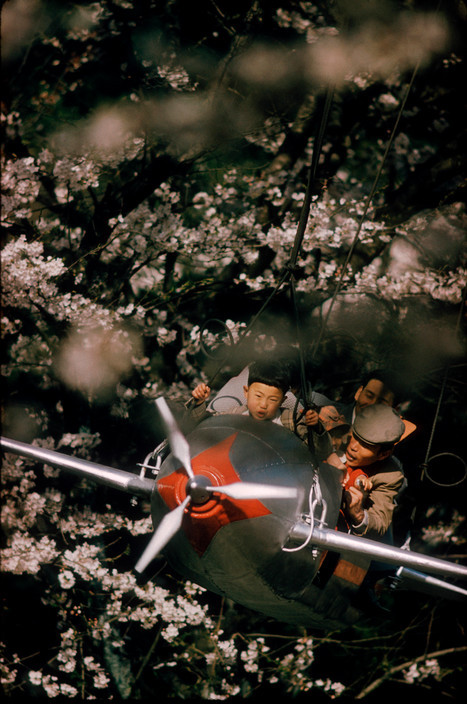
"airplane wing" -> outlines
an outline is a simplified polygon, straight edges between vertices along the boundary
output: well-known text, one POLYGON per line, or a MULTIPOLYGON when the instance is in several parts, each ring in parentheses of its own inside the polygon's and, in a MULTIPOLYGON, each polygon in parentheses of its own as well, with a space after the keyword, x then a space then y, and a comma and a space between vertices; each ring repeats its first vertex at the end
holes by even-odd
POLYGON ((0 447, 6 452, 10 452, 28 458, 37 460, 49 465, 58 467, 105 485, 136 495, 145 496, 150 496, 155 484, 154 480, 129 472, 102 465, 41 447, 35 446, 4 437, 0 437, 0 447))
MULTIPOLYGON (((361 555, 363 554, 376 560, 399 566, 414 568, 420 567, 430 573, 467 579, 467 567, 455 563, 412 551, 387 545, 379 542, 358 536, 351 535, 326 528, 315 526, 312 533, 310 544, 331 550, 353 552, 361 555)), ((301 542, 308 538, 310 526, 303 522, 298 522, 293 528, 289 537, 296 542, 301 542)))
POLYGON ((397 571, 393 578, 395 588, 404 590, 417 591, 425 593, 432 596, 437 596, 453 600, 460 601, 464 600, 467 596, 467 590, 459 586, 406 567, 400 567, 397 571))

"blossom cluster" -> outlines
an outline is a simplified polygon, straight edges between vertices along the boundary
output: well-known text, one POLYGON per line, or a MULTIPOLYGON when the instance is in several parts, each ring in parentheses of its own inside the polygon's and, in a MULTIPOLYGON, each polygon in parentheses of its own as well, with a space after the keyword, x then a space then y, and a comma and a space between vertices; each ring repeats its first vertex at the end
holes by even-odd
MULTIPOLYGON (((467 542, 466 538, 463 535, 463 528, 465 524, 465 516, 461 515, 458 510, 454 510, 449 521, 445 520, 439 520, 422 529, 422 538, 424 542, 431 546, 442 544, 453 544, 457 546, 461 546, 467 542)), ((431 515, 432 511, 428 511, 428 518, 432 518, 431 515)))
POLYGON ((412 663, 408 669, 404 671, 404 679, 407 683, 412 684, 416 681, 422 681, 432 676, 436 680, 440 680, 441 670, 438 660, 434 658, 430 659, 426 659, 423 663, 416 662, 412 663))

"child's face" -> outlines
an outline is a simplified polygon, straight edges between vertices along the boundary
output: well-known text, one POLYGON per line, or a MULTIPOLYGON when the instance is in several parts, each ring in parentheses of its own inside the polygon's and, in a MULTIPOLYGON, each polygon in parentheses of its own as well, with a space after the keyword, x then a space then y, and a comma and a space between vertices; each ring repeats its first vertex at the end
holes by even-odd
POLYGON ((284 393, 281 389, 258 382, 254 382, 248 386, 244 386, 244 390, 248 409, 251 416, 258 420, 270 420, 274 418, 277 412, 280 407, 284 397, 284 393))

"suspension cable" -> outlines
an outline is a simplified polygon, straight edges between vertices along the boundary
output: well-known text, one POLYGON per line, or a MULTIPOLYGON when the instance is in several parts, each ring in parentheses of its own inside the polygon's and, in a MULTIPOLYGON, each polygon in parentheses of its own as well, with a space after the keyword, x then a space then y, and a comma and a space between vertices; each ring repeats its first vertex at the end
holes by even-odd
MULTIPOLYGON (((435 412, 428 442, 424 461, 421 467, 422 471, 421 474, 421 480, 422 480, 426 472, 431 451, 434 435, 440 412, 441 405, 448 379, 450 368, 450 363, 448 362, 445 369, 435 412)), ((455 330, 455 335, 457 336, 459 332, 462 319, 462 316, 467 296, 467 285, 464 289, 461 301, 459 312, 457 318, 455 330)))
MULTIPOLYGON (((239 336, 236 344, 237 348, 246 337, 264 311, 285 283, 293 274, 301 248, 309 216, 312 194, 312 187, 316 177, 325 131, 333 98, 334 89, 329 87, 326 92, 323 109, 319 125, 318 133, 314 143, 305 196, 301 211, 299 222, 290 259, 283 269, 278 282, 262 306, 239 336)), ((223 368, 225 359, 223 360, 211 376, 207 386, 211 386, 223 368)), ((195 400, 191 397, 185 404, 188 409, 195 400)))
MULTIPOLYGON (((304 201, 290 259, 284 268, 277 284, 267 299, 239 337, 235 346, 240 345, 271 301, 275 297, 286 281, 293 277, 294 272, 303 241, 311 207, 312 188, 316 175, 326 127, 333 98, 334 89, 329 87, 326 94, 317 136, 314 144, 304 201)), ((341 271, 339 279, 317 339, 312 348, 312 357, 316 354, 327 326, 331 312, 341 288, 353 255, 364 223, 378 184, 390 150, 394 141, 406 104, 421 62, 417 62, 412 73, 382 158, 369 193, 366 199, 364 209, 358 224, 354 238, 341 271)), ((210 387, 224 366, 223 361, 211 377, 208 383, 210 387)), ((300 348, 301 361, 300 366, 301 377, 304 377, 305 372, 301 345, 300 348)), ((301 378, 302 389, 306 388, 305 378, 301 378)), ((308 406, 306 395, 304 396, 305 410, 308 406)), ((296 306, 294 289, 292 287, 292 294, 296 306)), ((191 399, 185 404, 189 406, 191 399)))
POLYGON ((289 264, 290 267, 295 267, 301 248, 305 233, 311 207, 312 187, 316 177, 325 131, 328 122, 330 110, 333 101, 334 87, 329 87, 326 93, 323 111, 317 137, 313 146, 312 159, 310 167, 304 201, 296 234, 293 248, 289 264))
POLYGON ((420 62, 418 62, 413 71, 410 80, 408 84, 390 136, 386 146, 384 154, 376 174, 370 191, 367 197, 363 211, 354 237, 339 277, 338 282, 332 297, 317 339, 312 349, 312 356, 314 356, 321 342, 328 323, 331 312, 341 288, 345 276, 355 249, 365 220, 372 201, 387 158, 395 137, 404 110, 416 76, 419 70, 420 62))

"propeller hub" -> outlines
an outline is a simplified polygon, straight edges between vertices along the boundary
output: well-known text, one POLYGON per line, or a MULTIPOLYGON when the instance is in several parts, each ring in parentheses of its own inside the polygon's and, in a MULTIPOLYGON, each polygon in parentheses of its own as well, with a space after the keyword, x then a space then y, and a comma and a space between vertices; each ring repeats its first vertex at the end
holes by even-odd
POLYGON ((196 475, 187 482, 186 489, 187 495, 189 495, 193 504, 198 506, 207 503, 212 497, 208 487, 211 488, 211 482, 209 478, 203 475, 196 475))

